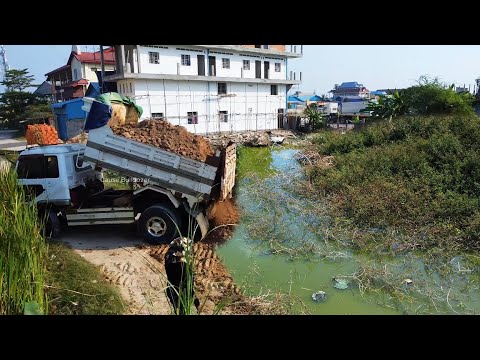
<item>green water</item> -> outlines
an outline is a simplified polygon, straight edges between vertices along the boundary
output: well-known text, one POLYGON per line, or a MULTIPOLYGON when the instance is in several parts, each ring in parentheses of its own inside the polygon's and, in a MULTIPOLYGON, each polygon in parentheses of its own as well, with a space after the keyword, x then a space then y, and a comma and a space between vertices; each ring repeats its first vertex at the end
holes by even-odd
MULTIPOLYGON (((463 268, 456 263, 442 265, 443 273, 425 264, 421 254, 410 253, 397 257, 354 253, 347 245, 349 241, 348 234, 335 232, 331 220, 321 209, 321 204, 313 203, 298 192, 298 182, 303 180, 302 169, 294 157, 298 150, 281 147, 268 148, 241 148, 239 154, 236 199, 242 213, 242 220, 229 241, 218 249, 219 254, 239 285, 245 284, 252 295, 262 294, 270 290, 292 295, 300 299, 311 314, 388 314, 433 313, 480 313, 480 301, 478 284, 478 267, 463 268), (333 287, 333 277, 354 274, 362 264, 377 269, 388 269, 388 281, 399 289, 394 293, 382 290, 382 285, 375 291, 360 292, 355 282, 351 281, 348 289, 340 290, 333 287), (313 301, 312 294, 317 291, 327 292, 327 300, 323 302, 313 301), (414 281, 412 285, 403 284, 406 277, 414 281)), ((461 264, 466 264, 463 255, 456 260, 461 259, 461 264)))

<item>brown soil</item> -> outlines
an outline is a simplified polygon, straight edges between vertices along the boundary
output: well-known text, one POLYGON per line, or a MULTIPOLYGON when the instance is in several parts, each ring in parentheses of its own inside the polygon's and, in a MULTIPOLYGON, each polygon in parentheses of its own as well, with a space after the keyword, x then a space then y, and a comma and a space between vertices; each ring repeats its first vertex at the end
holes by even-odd
POLYGON ((208 235, 203 241, 205 244, 220 244, 226 242, 231 236, 235 226, 240 221, 240 215, 234 200, 227 198, 226 200, 215 202, 208 212, 208 218, 212 229, 208 235))
POLYGON ((112 127, 113 132, 118 135, 173 152, 179 155, 187 157, 194 160, 205 162, 209 157, 214 155, 214 150, 208 139, 201 136, 190 133, 184 127, 170 124, 168 121, 160 120, 146 120, 136 124, 130 124, 112 127))
POLYGON ((77 143, 86 144, 86 143, 88 139, 88 133, 82 132, 82 133, 74 137, 67 140, 66 143, 69 144, 73 144, 77 143))
POLYGON ((240 218, 238 210, 235 203, 234 203, 233 199, 228 198, 223 201, 219 201, 215 203, 210 211, 209 215, 209 219, 212 222, 213 226, 225 225, 230 224, 237 224, 240 218))

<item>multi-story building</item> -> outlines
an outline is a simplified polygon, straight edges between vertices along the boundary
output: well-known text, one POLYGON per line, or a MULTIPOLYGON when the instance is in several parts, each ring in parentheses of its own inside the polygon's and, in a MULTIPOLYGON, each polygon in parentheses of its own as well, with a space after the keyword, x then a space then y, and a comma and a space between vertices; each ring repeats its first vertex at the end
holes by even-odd
POLYGON ((303 48, 291 46, 288 50, 285 45, 115 45, 116 74, 104 77, 106 81, 116 81, 119 93, 133 98, 144 109, 142 118, 165 118, 171 123, 184 126, 191 132, 203 134, 214 132, 225 132, 282 128, 287 106, 287 92, 294 84, 300 84, 301 75, 289 70, 289 59, 301 57, 303 48))
POLYGON ((357 98, 358 99, 369 98, 369 91, 364 85, 357 82, 344 82, 340 85, 335 85, 334 89, 330 91, 332 94, 333 101, 334 100, 342 101, 344 98, 353 99, 357 98))
MULTIPOLYGON (((98 83, 98 78, 97 74, 101 69, 101 59, 100 52, 81 52, 79 45, 73 45, 66 65, 51 71, 45 75, 52 88, 51 92, 55 102, 59 102, 76 98, 83 97, 90 83, 98 83)), ((111 73, 115 70, 114 49, 110 47, 104 50, 104 65, 106 73, 111 73)))

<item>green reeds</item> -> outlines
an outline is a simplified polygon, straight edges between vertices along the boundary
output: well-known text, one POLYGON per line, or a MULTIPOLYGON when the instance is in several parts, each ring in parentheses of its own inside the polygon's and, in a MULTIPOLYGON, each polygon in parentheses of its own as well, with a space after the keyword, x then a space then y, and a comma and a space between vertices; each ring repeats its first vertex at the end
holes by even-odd
POLYGON ((41 232, 35 204, 27 202, 23 189, 17 185, 17 177, 13 171, 0 171, 0 300, 0 314, 23 314, 27 303, 29 309, 32 305, 43 313, 47 312, 47 303, 44 291, 44 283, 46 267, 47 246, 41 232))

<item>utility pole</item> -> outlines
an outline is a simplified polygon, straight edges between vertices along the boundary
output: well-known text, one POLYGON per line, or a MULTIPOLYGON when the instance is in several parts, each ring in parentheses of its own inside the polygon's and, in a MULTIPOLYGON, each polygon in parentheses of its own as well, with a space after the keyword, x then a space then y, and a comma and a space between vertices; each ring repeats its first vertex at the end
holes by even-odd
POLYGON ((104 83, 105 69, 104 60, 103 45, 100 45, 100 50, 101 68, 101 93, 104 93, 104 83))
MULTIPOLYGON (((3 73, 3 81, 7 80, 6 79, 7 73, 10 68, 7 62, 6 54, 4 45, 0 45, 0 55, 2 63, 3 73)), ((7 91, 9 90, 8 86, 7 88, 6 87, 7 91)))

